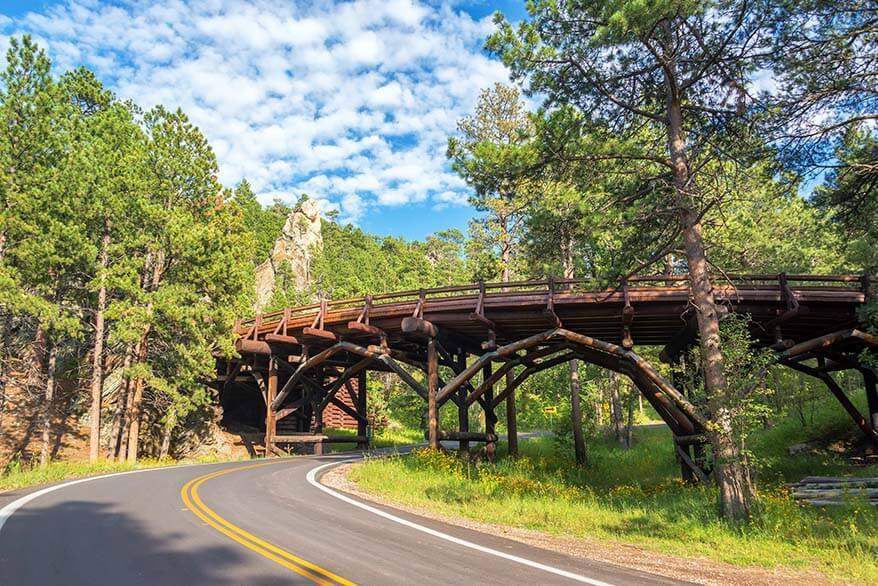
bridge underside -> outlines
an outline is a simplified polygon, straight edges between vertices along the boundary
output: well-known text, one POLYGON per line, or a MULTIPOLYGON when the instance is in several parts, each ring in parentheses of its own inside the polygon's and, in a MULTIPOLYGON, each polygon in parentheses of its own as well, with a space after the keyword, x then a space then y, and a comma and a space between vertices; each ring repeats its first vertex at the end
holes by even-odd
MULTIPOLYGON (((661 360, 673 363, 698 340, 685 276, 633 277, 612 290, 590 291, 576 280, 462 286, 319 303, 262 315, 238 324, 240 359, 221 362, 217 384, 226 405, 243 393, 259 393, 261 408, 248 410, 255 424, 257 410, 263 411, 266 450, 277 453, 290 448, 320 452, 326 442, 352 441, 364 447, 370 440, 365 378, 368 370, 396 373, 426 404, 429 444, 437 447, 441 439, 458 440, 462 451, 469 452, 471 442, 482 442, 490 459, 497 443, 495 410, 505 403, 510 450, 517 448, 515 389, 535 373, 577 359, 626 375, 670 427, 685 478, 706 480, 711 468, 703 449, 710 436, 706 417, 671 380, 632 350, 633 346, 662 346, 661 360), (322 411, 331 404, 357 420, 357 436, 341 438, 324 435, 322 411), (440 430, 438 411, 449 402, 458 414, 457 430, 440 430), (470 431, 469 412, 475 402, 484 413, 484 430, 470 431)), ((755 343, 776 350, 779 363, 822 380, 867 437, 878 444, 878 400, 875 371, 860 362, 863 349, 878 346, 878 339, 857 330, 857 309, 869 296, 870 281, 856 277, 774 276, 737 277, 715 291, 726 310, 747 316, 755 343), (870 413, 860 414, 831 375, 840 369, 862 372, 870 413)))

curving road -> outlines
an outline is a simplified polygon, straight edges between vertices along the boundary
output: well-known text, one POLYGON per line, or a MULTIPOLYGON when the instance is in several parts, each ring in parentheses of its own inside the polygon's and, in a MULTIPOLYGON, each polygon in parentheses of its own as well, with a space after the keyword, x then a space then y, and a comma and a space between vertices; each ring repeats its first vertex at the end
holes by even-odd
POLYGON ((64 483, 43 489, 0 494, 0 584, 22 586, 71 585, 209 585, 342 584, 576 584, 678 584, 674 580, 612 565, 580 559, 364 502, 319 485, 319 477, 328 467, 362 457, 361 455, 313 457, 153 469, 64 483))

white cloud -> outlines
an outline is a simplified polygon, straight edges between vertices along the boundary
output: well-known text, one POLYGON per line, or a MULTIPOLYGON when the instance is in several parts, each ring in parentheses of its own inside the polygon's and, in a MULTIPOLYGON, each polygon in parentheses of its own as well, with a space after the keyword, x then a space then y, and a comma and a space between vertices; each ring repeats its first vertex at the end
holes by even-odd
POLYGON ((221 180, 228 185, 247 177, 265 203, 279 196, 291 201, 307 191, 329 209, 339 209, 343 218, 355 220, 371 207, 431 200, 437 206, 466 205, 466 188, 445 162, 445 142, 459 118, 472 110, 480 89, 508 77, 502 65, 483 54, 481 46, 492 29, 489 19, 475 20, 447 3, 436 6, 412 0, 295 3, 284 1, 180 0, 152 5, 129 0, 104 4, 97 0, 69 0, 16 20, 0 18, 4 45, 7 35, 28 32, 46 46, 60 70, 86 64, 118 94, 148 108, 160 103, 170 108, 182 107, 214 146, 221 165, 221 180))

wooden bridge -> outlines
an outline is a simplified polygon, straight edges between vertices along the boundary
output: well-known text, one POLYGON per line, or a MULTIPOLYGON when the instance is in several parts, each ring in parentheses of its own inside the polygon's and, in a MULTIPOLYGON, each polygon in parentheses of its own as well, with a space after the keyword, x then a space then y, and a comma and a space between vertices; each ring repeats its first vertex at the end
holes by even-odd
MULTIPOLYGON (((394 372, 426 402, 429 444, 436 446, 441 439, 460 440, 461 450, 469 450, 470 442, 484 442, 490 458, 497 440, 495 410, 505 403, 510 448, 517 446, 515 390, 530 375, 577 358, 628 376, 673 432, 686 478, 705 478, 710 468, 703 455, 707 424, 706 417, 686 396, 686 391, 633 351, 634 346, 661 346, 661 360, 672 364, 697 342, 697 326, 686 275, 628 277, 612 288, 597 287, 593 281, 574 279, 464 285, 333 300, 261 314, 236 324, 239 359, 221 362, 217 384, 224 406, 234 409, 248 403, 251 423, 265 425, 265 447, 271 452, 307 444, 320 453, 325 442, 354 441, 365 447, 370 438, 366 408, 366 371, 371 370, 394 372), (332 403, 359 421, 355 438, 329 437, 323 434, 321 413, 332 403), (438 410, 449 401, 458 412, 457 430, 439 430, 438 410), (469 407, 476 402, 485 413, 485 431, 470 431, 469 407)), ((716 298, 723 310, 748 316, 751 334, 758 344, 776 350, 778 362, 823 381, 867 437, 878 444, 878 399, 875 370, 860 363, 862 350, 878 346, 878 339, 859 329, 858 309, 876 293, 874 279, 856 276, 778 275, 726 275, 714 277, 716 298), (833 378, 833 371, 854 370, 862 374, 870 413, 862 415, 833 378)))

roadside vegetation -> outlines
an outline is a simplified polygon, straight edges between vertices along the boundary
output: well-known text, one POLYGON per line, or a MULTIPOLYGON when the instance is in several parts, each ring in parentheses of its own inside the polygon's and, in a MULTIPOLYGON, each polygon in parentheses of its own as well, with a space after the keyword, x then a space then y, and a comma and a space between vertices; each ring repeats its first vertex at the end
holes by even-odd
POLYGON ((671 434, 665 427, 635 427, 631 449, 625 450, 610 434, 600 434, 591 440, 587 467, 573 466, 571 447, 556 436, 535 437, 521 443, 518 459, 503 457, 494 465, 460 460, 456 454, 420 449, 409 455, 370 460, 351 469, 350 478, 366 491, 408 506, 482 522, 544 531, 551 534, 633 544, 667 554, 702 557, 742 566, 777 567, 817 570, 829 576, 868 583, 878 570, 878 509, 852 499, 845 506, 817 508, 794 501, 784 484, 808 474, 841 475, 874 475, 875 467, 855 467, 824 446, 791 456, 787 447, 818 438, 832 438, 850 427, 842 410, 828 397, 809 407, 807 428, 793 413, 770 427, 758 429, 750 437, 759 490, 751 520, 743 525, 726 521, 717 515, 718 499, 716 486, 688 486, 679 481, 680 469, 673 456, 671 434))
MULTIPOLYGON (((370 448, 374 449, 412 445, 424 443, 424 434, 420 430, 402 427, 390 427, 381 429, 375 431, 372 440, 370 448)), ((341 429, 329 428, 323 430, 327 435, 338 436, 356 436, 356 430, 350 429, 341 429)), ((331 452, 338 452, 353 451, 357 446, 351 442, 344 444, 328 444, 329 448, 331 452)))
POLYGON ((229 461, 229 458, 205 457, 177 460, 169 457, 164 459, 154 458, 143 458, 134 463, 123 461, 102 460, 92 463, 84 461, 54 461, 45 466, 40 466, 36 462, 26 463, 17 460, 10 463, 0 476, 0 492, 22 488, 46 485, 91 476, 150 468, 229 461))

